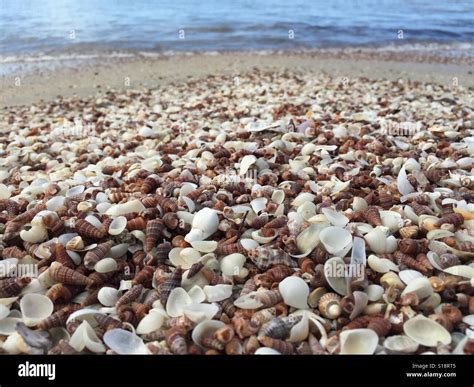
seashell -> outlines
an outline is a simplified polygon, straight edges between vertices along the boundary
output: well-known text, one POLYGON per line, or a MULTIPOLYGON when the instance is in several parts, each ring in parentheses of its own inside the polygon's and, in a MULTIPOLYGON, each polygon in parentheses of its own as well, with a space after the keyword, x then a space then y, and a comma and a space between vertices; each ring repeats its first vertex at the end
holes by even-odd
POLYGON ((102 227, 101 229, 96 228, 96 227, 86 220, 82 219, 78 219, 75 224, 75 229, 81 236, 94 240, 100 240, 104 238, 106 234, 106 230, 102 227))
POLYGON ((146 227, 146 233, 145 231, 146 237, 144 246, 145 248, 145 252, 150 252, 157 243, 160 238, 165 227, 163 223, 160 219, 149 220, 146 227))
POLYGON ((280 282, 278 288, 285 304, 292 306, 299 309, 304 309, 308 308, 307 301, 309 293, 309 288, 305 281, 298 277, 294 276, 291 276, 286 278, 280 282))
POLYGON ((102 305, 111 307, 115 305, 118 299, 118 290, 114 288, 110 287, 102 287, 99 291, 97 296, 98 300, 102 305))
POLYGON ((419 344, 409 337, 404 335, 395 335, 386 338, 383 343, 383 345, 388 354, 411 354, 417 352, 419 344))
POLYGON ((44 241, 48 238, 48 234, 46 228, 42 226, 33 226, 28 230, 24 230, 20 231, 20 237, 23 241, 31 243, 38 243, 44 241))
POLYGON ((404 222, 401 216, 398 212, 392 211, 380 211, 380 215, 381 221, 383 226, 388 228, 392 234, 398 231, 404 226, 404 222))
POLYGON ((408 180, 405 168, 405 166, 402 166, 397 177, 397 187, 399 192, 403 195, 407 195, 415 191, 415 190, 408 180))
MULTIPOLYGON (((252 238, 259 243, 264 244, 268 243, 275 239, 278 235, 275 231, 272 231, 270 236, 266 236, 262 235, 262 230, 257 230, 252 232, 252 238)), ((271 230, 273 229, 268 229, 271 230)))
POLYGON ((57 262, 53 262, 49 269, 49 274, 52 279, 63 284, 70 285, 76 285, 85 286, 92 285, 93 281, 89 278, 80 273, 57 262))
POLYGON ((51 315, 53 313, 54 305, 52 301, 47 297, 43 295, 39 294, 30 293, 23 296, 20 301, 20 308, 24 324, 28 327, 34 326, 51 315))
POLYGON ((325 293, 320 299, 318 305, 319 310, 323 317, 330 319, 335 319, 339 317, 342 313, 341 302, 341 297, 335 293, 325 293))
POLYGON ((350 232, 342 228, 334 226, 324 228, 320 233, 319 237, 327 252, 334 255, 344 257, 347 253, 352 247, 352 236, 350 232))
POLYGON ((328 208, 322 208, 322 210, 321 210, 328 220, 333 226, 336 226, 342 228, 346 226, 349 221, 347 217, 340 213, 328 208))
POLYGON ((369 329, 362 328, 360 329, 355 329, 342 331, 340 335, 340 354, 373 354, 376 350, 379 339, 377 335, 373 330, 369 329))
POLYGON ((141 320, 137 327, 136 332, 138 334, 148 334, 153 332, 161 328, 164 322, 166 317, 166 313, 161 309, 151 309, 147 315, 141 320))
POLYGON ((444 272, 449 274, 458 276, 470 279, 474 279, 474 268, 466 265, 460 265, 456 266, 452 266, 444 270, 444 272))
POLYGON ((376 254, 384 254, 389 252, 386 234, 379 228, 375 228, 366 234, 364 238, 372 251, 376 254))
POLYGON ((225 323, 220 321, 212 320, 207 320, 202 322, 201 322, 196 326, 192 332, 192 341, 198 346, 202 349, 206 349, 205 348, 202 343, 204 339, 213 339, 213 338, 217 331, 225 327, 225 323))
MULTIPOLYGON (((291 328, 290 332, 290 336, 288 340, 292 343, 299 342, 306 340, 309 334, 309 319, 307 314, 304 314, 299 322, 298 322, 291 328)), ((295 316, 293 317, 297 317, 299 316, 295 316)))
POLYGON ((240 162, 240 166, 239 175, 241 176, 246 174, 248 170, 257 160, 257 158, 253 155, 245 155, 240 162))
POLYGON ((166 304, 166 311, 169 316, 174 317, 178 317, 183 315, 185 307, 193 303, 193 301, 186 291, 182 287, 177 287, 172 290, 169 294, 166 304))
POLYGON ((379 301, 382 297, 385 291, 383 287, 379 285, 375 284, 370 284, 365 290, 364 288, 364 293, 367 294, 368 300, 374 302, 379 301))
POLYGON ((102 259, 104 258, 107 253, 108 253, 112 246, 112 241, 108 241, 98 245, 93 249, 88 251, 84 257, 84 264, 86 268, 91 269, 102 259))
POLYGON ((382 221, 381 214, 378 208, 373 206, 369 206, 364 212, 364 216, 367 222, 373 226, 375 227, 378 226, 383 226, 382 221))
POLYGON ((324 229, 325 225, 319 224, 312 224, 300 233, 296 238, 296 242, 298 249, 303 255, 307 255, 316 248, 320 241, 320 232, 324 229))
POLYGON ((400 279, 407 285, 411 283, 414 280, 421 277, 425 277, 421 273, 415 270, 411 270, 410 269, 406 270, 403 270, 398 273, 400 279))
POLYGON ((104 343, 117 354, 128 355, 149 354, 150 352, 141 339, 135 334, 126 330, 118 328, 119 329, 113 329, 106 332, 103 337, 104 343))
POLYGON ((193 241, 195 242, 191 242, 191 246, 196 250, 203 253, 210 253, 214 251, 215 251, 218 246, 218 242, 214 241, 193 241))
POLYGON ((219 285, 209 286, 209 285, 204 287, 203 289, 205 294, 206 294, 206 298, 208 302, 216 302, 221 301, 228 298, 232 295, 232 285, 217 284, 219 285))
POLYGON ((266 347, 261 347, 257 349, 254 354, 257 355, 280 355, 281 353, 276 350, 272 348, 266 347))
POLYGON ((288 342, 282 340, 276 339, 266 336, 261 336, 263 337, 259 337, 259 340, 262 345, 266 346, 262 348, 270 348, 280 354, 293 354, 294 352, 294 348, 292 344, 288 342))
POLYGON ((84 241, 83 241, 81 236, 75 236, 66 243, 66 249, 71 250, 80 250, 84 249, 85 246, 84 241))
POLYGON ((25 287, 31 283, 31 278, 27 277, 21 277, 17 278, 11 277, 12 278, 0 279, 0 298, 8 298, 18 296, 22 291, 25 287))
POLYGON ((413 279, 405 288, 402 293, 402 296, 408 293, 416 293, 420 300, 428 297, 432 295, 434 291, 431 284, 425 276, 413 279))
POLYGON ((222 272, 225 276, 231 277, 235 275, 238 276, 241 274, 246 258, 243 254, 236 253, 225 256, 220 263, 220 268, 222 272))
POLYGON ((186 341, 185 337, 186 333, 185 329, 181 327, 173 327, 166 332, 165 337, 166 343, 170 349, 171 353, 182 355, 188 354, 188 350, 186 341))
POLYGON ((209 208, 203 208, 195 214, 192 223, 192 227, 190 232, 186 235, 185 240, 190 243, 196 241, 202 241, 206 239, 217 231, 219 224, 219 220, 216 211, 209 208))
POLYGON ((300 321, 302 317, 292 315, 294 316, 282 317, 277 317, 262 325, 258 333, 258 337, 266 336, 271 337, 277 339, 284 339, 288 337, 291 332, 291 329, 300 321))
POLYGON ((419 227, 415 225, 411 226, 403 227, 399 229, 399 233, 402 238, 414 238, 418 235, 419 229, 419 227))
POLYGON ((256 293, 257 292, 252 292, 241 296, 234 301, 234 305, 239 308, 242 309, 251 309, 249 310, 261 308, 264 304, 255 297, 256 293))
POLYGON ((94 270, 99 273, 107 273, 116 271, 118 268, 118 264, 116 260, 112 258, 105 258, 96 263, 95 267, 94 265, 94 270))
POLYGON ((324 265, 324 272, 325 278, 327 282, 334 291, 341 295, 347 295, 348 289, 348 284, 345 276, 341 276, 340 273, 345 273, 345 263, 341 258, 337 257, 333 257, 326 261, 324 265))
POLYGON ((125 229, 127 225, 127 220, 128 219, 123 216, 119 216, 115 218, 112 221, 109 226, 108 233, 111 235, 120 235, 125 229))
POLYGON ((386 273, 389 271, 394 271, 398 272, 399 270, 398 266, 391 261, 387 259, 383 258, 378 258, 378 257, 374 255, 370 255, 367 260, 368 266, 373 270, 378 273, 386 273))
POLYGON ((121 216, 132 213, 140 213, 146 210, 144 206, 139 199, 134 199, 122 204, 116 204, 110 207, 106 210, 105 214, 111 216, 121 216))
POLYGON ((404 333, 414 341, 419 344, 429 347, 437 346, 440 343, 446 345, 451 344, 451 336, 445 328, 438 323, 422 315, 418 315, 406 321, 403 326, 404 333))
POLYGON ((71 337, 69 343, 76 351, 80 352, 87 348, 89 351, 97 353, 102 353, 106 351, 105 347, 97 336, 93 328, 89 325, 87 321, 83 321, 75 331, 71 337))
POLYGON ((200 322, 213 319, 219 311, 219 307, 214 304, 205 304, 203 303, 199 304, 193 303, 184 307, 183 311, 185 316, 190 320, 195 323, 200 323, 200 322))

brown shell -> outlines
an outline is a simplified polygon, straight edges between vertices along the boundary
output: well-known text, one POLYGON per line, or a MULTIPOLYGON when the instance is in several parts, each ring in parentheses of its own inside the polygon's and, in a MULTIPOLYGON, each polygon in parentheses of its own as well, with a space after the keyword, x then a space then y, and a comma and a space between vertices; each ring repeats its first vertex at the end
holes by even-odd
POLYGON ((37 324, 38 328, 44 330, 48 330, 55 327, 64 327, 66 323, 67 319, 74 311, 78 310, 82 307, 76 304, 72 304, 59 310, 37 324))
POLYGON ((174 289, 181 286, 181 282, 183 270, 179 267, 177 267, 174 271, 172 275, 166 280, 164 282, 160 287, 160 297, 162 305, 165 306, 169 296, 173 289, 174 289))
POLYGON ((164 225, 161 219, 155 219, 148 221, 146 228, 145 251, 147 253, 151 251, 161 237, 164 229, 164 225))
POLYGON ((159 176, 148 176, 143 182, 141 186, 141 193, 146 194, 150 193, 156 190, 158 187, 160 183, 158 177, 159 176))
POLYGON ((76 271, 57 262, 53 262, 50 267, 49 272, 52 279, 63 284, 70 285, 74 285, 85 286, 92 285, 92 280, 84 275, 76 271))
POLYGON ((367 222, 373 226, 382 226, 382 223, 379 209, 377 207, 371 206, 364 211, 364 215, 367 222))
POLYGON ((65 301, 69 301, 80 291, 77 287, 69 285, 65 285, 60 283, 54 285, 47 291, 46 296, 54 302, 60 300, 65 301))
POLYGON ((146 227, 146 222, 144 218, 140 216, 138 216, 128 221, 126 227, 128 231, 139 230, 144 230, 146 227))
POLYGON ((410 226, 408 226, 400 228, 399 233, 402 238, 414 238, 418 235, 419 229, 419 227, 414 225, 410 226))
POLYGON ((139 284, 134 286, 126 292, 117 300, 116 304, 116 308, 118 308, 123 305, 130 304, 135 301, 139 298, 144 288, 143 285, 139 284))
POLYGON ((85 267, 89 269, 93 269, 96 263, 100 260, 104 258, 111 248, 113 244, 112 241, 108 241, 98 245, 94 249, 90 250, 85 254, 83 262, 84 262, 85 267))
POLYGON ((341 302, 341 298, 337 293, 330 292, 322 295, 319 301, 318 306, 321 315, 329 319, 335 319, 340 316, 342 312, 341 302))
POLYGON ((5 298, 18 296, 21 292, 23 288, 27 286, 31 281, 31 277, 25 277, 15 278, 11 277, 13 278, 0 279, 0 298, 5 298))
POLYGON ((379 337, 384 337, 390 332, 391 328, 391 324, 388 320, 381 317, 372 317, 369 322, 367 326, 368 329, 371 329, 375 331, 379 337))
POLYGON ((464 218, 461 214, 455 213, 451 213, 441 217, 437 222, 436 225, 439 227, 444 224, 450 224, 456 227, 456 228, 461 226, 464 222, 464 218))
POLYGON ((279 339, 275 339, 267 336, 262 336, 258 338, 258 339, 262 345, 273 349, 277 351, 282 354, 286 354, 286 355, 295 353, 294 352, 294 348, 292 344, 288 342, 279 339))
POLYGON ((165 214, 164 213, 163 219, 162 219, 167 228, 173 230, 177 228, 179 221, 177 214, 174 212, 169 212, 165 214))
POLYGON ((188 351, 187 345, 185 337, 187 331, 181 327, 173 327, 166 331, 165 338, 167 346, 169 347, 172 353, 180 355, 187 355, 188 351))
POLYGON ((164 213, 172 212, 176 212, 178 207, 177 204, 177 199, 175 198, 170 198, 164 197, 160 195, 155 195, 158 204, 164 213))
POLYGON ((135 276, 131 283, 134 285, 141 284, 148 288, 152 286, 151 285, 155 268, 151 266, 144 266, 135 276))
POLYGON ((75 265, 73 261, 67 252, 66 248, 61 244, 59 244, 59 243, 55 245, 54 253, 56 262, 58 262, 64 266, 74 269, 75 265))
POLYGON ((418 241, 414 239, 401 239, 403 240, 398 240, 398 247, 401 252, 405 254, 412 255, 416 255, 419 251, 420 253, 420 245, 418 241))
POLYGON ((106 236, 107 232, 105 228, 98 229, 93 225, 87 221, 83 219, 77 219, 75 225, 75 229, 81 236, 94 240, 100 240, 104 238, 106 236))

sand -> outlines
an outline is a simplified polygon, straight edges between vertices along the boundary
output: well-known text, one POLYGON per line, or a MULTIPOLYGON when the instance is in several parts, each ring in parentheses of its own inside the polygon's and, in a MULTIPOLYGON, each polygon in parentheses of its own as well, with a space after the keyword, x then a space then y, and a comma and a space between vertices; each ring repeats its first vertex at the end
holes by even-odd
POLYGON ((474 86, 474 78, 472 74, 472 63, 465 60, 439 60, 435 58, 420 58, 408 55, 389 56, 385 55, 359 56, 339 56, 308 54, 270 54, 264 55, 253 53, 226 53, 215 55, 204 54, 180 55, 165 57, 118 60, 101 63, 93 63, 77 68, 66 67, 50 71, 21 72, 0 77, 1 84, 0 95, 0 108, 36 103, 41 100, 52 101, 58 96, 69 97, 76 96, 82 98, 90 96, 98 96, 111 89, 118 91, 129 89, 155 88, 188 80, 208 77, 212 75, 232 75, 236 77, 259 69, 264 70, 282 70, 287 69, 313 73, 317 76, 323 73, 339 79, 343 82, 352 78, 365 77, 371 80, 384 79, 393 80, 398 79, 415 80, 453 86, 470 87, 474 86))

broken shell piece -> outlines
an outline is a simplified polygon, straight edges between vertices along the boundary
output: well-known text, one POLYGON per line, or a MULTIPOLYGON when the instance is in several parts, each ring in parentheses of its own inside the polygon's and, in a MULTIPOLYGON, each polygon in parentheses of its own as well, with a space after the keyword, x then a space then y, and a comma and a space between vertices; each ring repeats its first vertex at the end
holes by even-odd
POLYGON ((203 289, 206 296, 208 302, 216 302, 221 301, 228 298, 232 295, 232 285, 228 285, 218 284, 220 285, 209 286, 209 285, 204 287, 203 289))
POLYGON ((379 339, 377 335, 374 330, 368 329, 355 329, 351 330, 347 330, 340 333, 340 354, 373 354, 376 350, 379 339))
POLYGON ((114 219, 113 220, 110 224, 108 231, 110 235, 118 235, 122 233, 125 229, 127 224, 127 220, 128 219, 123 216, 119 216, 114 219))
POLYGON ((319 237, 325 248, 328 253, 333 254, 337 256, 344 257, 351 248, 352 246, 352 236, 350 232, 343 228, 334 226, 330 226, 325 228, 320 232, 319 237))
POLYGON ((409 337, 404 335, 397 335, 393 336, 390 336, 385 339, 383 345, 386 350, 388 354, 406 354, 415 353, 419 347, 418 343, 409 337))
POLYGON ((376 272, 381 273, 386 273, 389 271, 394 271, 398 272, 399 270, 398 266, 396 264, 389 260, 384 258, 381 259, 374 255, 370 255, 368 258, 367 262, 369 267, 376 272))
POLYGON ((151 333, 161 328, 164 322, 166 317, 166 313, 161 309, 151 309, 147 315, 142 319, 137 327, 136 332, 138 334, 146 334, 151 333))
POLYGON ((418 315, 406 321, 403 326, 404 333, 418 344, 430 347, 436 346, 440 343, 444 345, 447 345, 451 343, 451 335, 443 326, 431 319, 427 318, 422 315, 418 315))
POLYGON ((212 320, 208 320, 200 323, 196 326, 192 332, 192 339, 194 343, 203 349, 206 348, 202 344, 203 339, 209 338, 213 338, 216 331, 224 327, 226 325, 221 321, 212 320))
POLYGON ((69 343, 76 351, 81 352, 86 348, 92 352, 98 353, 102 353, 106 351, 106 349, 91 326, 89 325, 87 321, 83 321, 79 326, 74 332, 69 341, 69 343))
POLYGON ((324 208, 321 210, 328 220, 333 226, 341 227, 342 228, 346 226, 349 221, 349 219, 344 215, 343 214, 333 210, 329 208, 324 208))
POLYGON ((143 340, 135 334, 126 330, 122 329, 113 329, 105 332, 103 339, 105 344, 117 354, 126 355, 149 354, 150 352, 143 342, 143 340))
POLYGON ((342 258, 337 257, 333 257, 326 261, 324 265, 324 271, 325 277, 327 281, 331 288, 341 295, 347 295, 348 290, 347 281, 346 276, 345 278, 346 267, 345 263, 342 258))
POLYGON ((402 296, 408 293, 416 293, 420 300, 428 297, 435 292, 434 291, 428 278, 424 277, 419 277, 421 278, 416 278, 409 283, 402 292, 402 296))
POLYGON ((20 307, 24 324, 28 327, 34 326, 41 321, 50 316, 53 312, 54 308, 54 304, 49 298, 44 295, 33 293, 28 293, 21 298, 20 303, 20 307))

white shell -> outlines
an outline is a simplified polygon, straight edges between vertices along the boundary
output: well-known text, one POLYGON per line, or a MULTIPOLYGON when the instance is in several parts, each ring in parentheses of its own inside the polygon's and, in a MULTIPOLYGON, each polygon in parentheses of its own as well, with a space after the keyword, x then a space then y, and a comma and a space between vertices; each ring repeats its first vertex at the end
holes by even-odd
POLYGON ((87 321, 83 321, 77 328, 74 332, 69 341, 69 343, 76 351, 81 352, 86 348, 91 351, 97 353, 103 353, 106 351, 106 347, 102 343, 100 339, 97 336, 93 328, 89 325, 87 321))
POLYGON ((126 254, 129 247, 129 244, 125 243, 123 243, 116 245, 111 247, 111 248, 108 253, 108 256, 112 258, 119 258, 126 254))
POLYGON ((406 195, 415 191, 413 187, 408 180, 405 169, 404 165, 400 170, 397 179, 397 186, 398 190, 402 195, 406 195))
POLYGON ((387 259, 383 258, 381 259, 374 255, 370 255, 367 260, 368 265, 370 268, 376 272, 381 273, 386 273, 389 271, 399 271, 399 269, 397 265, 391 261, 387 259))
POLYGON ((368 329, 355 329, 351 330, 342 331, 340 335, 340 354, 373 354, 376 350, 379 339, 377 335, 374 330, 368 329))
POLYGON ((456 266, 452 266, 444 270, 446 273, 458 276, 464 277, 469 279, 473 279, 474 277, 474 268, 466 265, 458 265, 456 266))
POLYGON ((312 224, 301 232, 296 239, 297 246, 299 251, 303 254, 308 254, 317 247, 320 241, 320 233, 326 225, 316 224, 312 224))
POLYGON ((245 155, 240 162, 240 166, 239 175, 245 175, 250 167, 257 161, 257 158, 253 155, 245 155))
POLYGON ((174 317, 178 317, 184 314, 184 308, 188 305, 192 304, 192 299, 184 289, 179 287, 172 290, 168 298, 166 305, 166 311, 169 316, 174 317))
POLYGON ((98 300, 102 305, 107 306, 114 306, 116 303, 119 297, 118 296, 118 290, 114 288, 110 287, 103 287, 99 290, 98 295, 98 300))
POLYGON ((112 258, 105 258, 100 260, 95 264, 94 269, 96 271, 100 273, 106 273, 111 272, 117 270, 118 266, 118 264, 116 260, 112 258))
POLYGON ((0 304, 0 320, 1 320, 8 316, 10 312, 10 310, 7 306, 0 304))
POLYGON ((246 257, 242 254, 238 253, 234 253, 224 257, 220 263, 220 268, 223 275, 230 277, 240 274, 246 260, 246 257))
POLYGON ((97 326, 97 322, 95 318, 93 317, 97 314, 104 314, 98 310, 87 307, 89 308, 80 309, 72 313, 68 318, 66 322, 67 325, 72 320, 86 321, 93 327, 97 326))
POLYGON ((20 232, 20 236, 23 241, 33 243, 39 243, 46 240, 48 237, 48 235, 47 231, 45 227, 38 226, 34 226, 27 230, 21 230, 20 232))
POLYGON ((334 257, 327 260, 324 265, 324 269, 325 277, 327 281, 331 288, 339 294, 343 295, 347 295, 348 289, 347 282, 346 278, 338 275, 339 271, 345 273, 345 263, 342 258, 338 257, 334 257))
POLYGON ((165 312, 161 309, 151 309, 147 315, 141 320, 136 329, 136 334, 146 334, 151 333, 159 329, 163 325, 166 316, 165 312))
POLYGON ((169 258, 173 265, 177 267, 180 266, 184 269, 188 269, 195 263, 199 262, 201 259, 201 255, 196 249, 192 248, 173 248, 169 254, 169 258))
POLYGON ((303 314, 303 316, 301 320, 291 328, 289 340, 291 342, 299 342, 304 341, 308 337, 309 331, 309 321, 308 316, 307 314, 303 314))
POLYGON ((185 306, 183 311, 185 316, 195 323, 199 323, 203 321, 210 320, 219 312, 219 308, 217 305, 213 304, 199 303, 201 304, 193 303, 185 306))
POLYGON ((384 293, 384 288, 381 286, 376 284, 372 284, 367 287, 364 291, 367 295, 369 300, 373 302, 377 301, 381 299, 384 293))
POLYGON ((206 239, 213 234, 218 230, 219 222, 218 216, 216 211, 212 209, 205 207, 199 211, 195 214, 192 223, 192 228, 190 232, 186 235, 185 240, 190 243, 194 241, 202 240, 206 239))
POLYGON ((253 199, 250 203, 251 206, 254 212, 257 214, 261 211, 265 209, 268 201, 268 199, 264 197, 258 197, 260 198, 253 199))
POLYGON ((387 227, 393 234, 405 225, 401 216, 398 212, 392 211, 380 211, 380 215, 383 226, 387 227))
POLYGON ((136 199, 122 204, 117 204, 110 207, 105 213, 106 215, 115 216, 119 216, 124 215, 130 213, 137 212, 139 213, 145 210, 145 206, 142 204, 140 200, 136 199))
POLYGON ((257 292, 254 291, 239 297, 234 301, 234 305, 239 308, 242 309, 257 309, 263 306, 263 304, 255 297, 257 292))
POLYGON ((266 347, 260 347, 253 353, 256 355, 281 355, 281 353, 272 348, 266 347))
POLYGON ((126 355, 133 354, 131 355, 142 354, 148 354, 150 353, 140 337, 135 334, 123 329, 113 329, 105 332, 103 339, 105 344, 111 349, 118 354, 126 355))
POLYGON ((206 293, 206 298, 208 302, 218 302, 228 298, 232 295, 232 285, 219 284, 212 286, 208 285, 203 288, 205 295, 206 293))
POLYGON ((214 333, 218 330, 224 327, 226 325, 222 321, 212 320, 207 320, 200 323, 196 326, 192 332, 192 339, 195 344, 204 349, 201 343, 204 338, 213 338, 214 333))
POLYGON ((402 295, 413 292, 416 293, 420 300, 429 297, 434 291, 431 284, 427 278, 423 276, 424 277, 417 278, 411 281, 402 292, 402 295))
POLYGON ((319 237, 324 246, 328 253, 333 254, 337 256, 344 257, 352 246, 352 237, 351 233, 347 230, 340 227, 332 226, 325 228, 320 232, 319 237))
POLYGON ((464 316, 462 320, 463 322, 472 327, 474 327, 474 314, 469 314, 471 315, 464 316))
POLYGON ((349 317, 352 320, 362 313, 366 307, 368 303, 369 299, 369 297, 367 293, 359 291, 354 291, 353 293, 354 303, 354 307, 349 317))
POLYGON ((128 219, 123 216, 119 216, 115 218, 114 218, 112 222, 110 224, 109 229, 108 231, 110 235, 118 235, 122 233, 125 229, 127 224, 127 220, 128 219))
POLYGON ((206 295, 202 288, 196 285, 195 284, 188 292, 188 294, 192 300, 193 303, 201 303, 206 300, 206 295))
POLYGON ((352 207, 354 211, 360 211, 364 210, 368 208, 368 205, 365 199, 360 197, 355 196, 353 199, 352 207))
POLYGON ((419 344, 430 347, 436 346, 440 343, 446 345, 451 343, 451 335, 443 326, 433 320, 427 318, 422 315, 418 315, 410 319, 404 323, 403 328, 406 335, 419 344))
POLYGON ((259 243, 264 244, 268 243, 275 239, 278 235, 277 231, 276 233, 275 231, 273 236, 266 237, 262 235, 261 234, 261 230, 256 230, 252 232, 252 238, 259 243))
POLYGON ((308 308, 307 301, 309 293, 309 288, 305 281, 299 277, 291 276, 286 278, 280 282, 278 287, 284 302, 288 305, 300 309, 304 309, 308 308))
POLYGON ((371 231, 367 233, 364 237, 368 244, 371 250, 372 251, 377 254, 383 254, 387 252, 387 238, 385 233, 379 228, 376 228, 371 231))
POLYGON ((407 269, 408 270, 403 270, 398 273, 400 279, 407 285, 417 278, 424 277, 421 273, 415 270, 407 269))
POLYGON ((203 253, 210 253, 216 250, 218 246, 218 242, 214 241, 193 241, 195 242, 191 242, 191 246, 196 250, 203 253))
POLYGON ((396 335, 394 336, 390 336, 385 339, 383 345, 386 350, 388 354, 400 354, 415 353, 419 347, 418 343, 413 340, 409 337, 404 335, 396 335))
POLYGON ((341 227, 341 228, 346 226, 349 221, 349 220, 346 216, 341 213, 329 208, 322 208, 322 210, 321 210, 328 220, 333 226, 341 227))
POLYGON ((20 301, 20 308, 22 313, 23 321, 26 326, 30 327, 35 325, 52 314, 54 309, 54 304, 49 298, 44 295, 38 294, 30 293, 23 296, 20 301))

